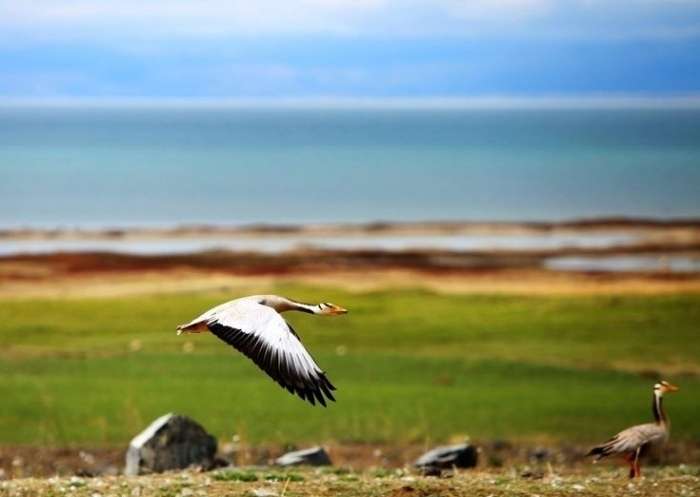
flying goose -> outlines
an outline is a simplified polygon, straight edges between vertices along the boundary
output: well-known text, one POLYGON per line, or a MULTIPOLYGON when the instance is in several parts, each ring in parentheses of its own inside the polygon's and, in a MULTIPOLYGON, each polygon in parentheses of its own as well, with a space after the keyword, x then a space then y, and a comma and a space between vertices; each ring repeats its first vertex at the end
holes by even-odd
POLYGON ((669 434, 670 422, 663 408, 663 394, 670 392, 675 392, 680 388, 666 381, 662 381, 654 385, 653 392, 653 401, 652 408, 655 422, 633 426, 617 434, 605 443, 590 450, 588 456, 594 455, 596 461, 613 454, 623 456, 630 465, 630 478, 641 476, 639 459, 652 447, 661 445, 667 441, 669 434))
POLYGON ((334 304, 326 302, 314 305, 297 302, 287 298, 275 295, 256 295, 241 298, 224 303, 207 311, 190 322, 177 327, 177 333, 196 333, 209 331, 244 354, 281 386, 289 391, 314 405, 316 400, 325 407, 326 399, 335 400, 331 392, 335 388, 302 344, 298 335, 279 313, 287 311, 299 311, 317 315, 334 315, 345 314, 347 310, 334 304))

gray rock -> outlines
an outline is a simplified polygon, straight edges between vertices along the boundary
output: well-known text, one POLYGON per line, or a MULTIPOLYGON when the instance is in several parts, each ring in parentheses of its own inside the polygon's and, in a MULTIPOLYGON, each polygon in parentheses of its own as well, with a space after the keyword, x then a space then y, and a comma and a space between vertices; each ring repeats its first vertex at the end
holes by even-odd
POLYGON ((289 452, 276 459, 275 464, 281 466, 305 465, 314 466, 326 466, 332 464, 327 452, 322 447, 315 447, 313 448, 289 452))
POLYGON ((217 439, 206 432, 203 427, 188 417, 171 413, 158 418, 147 428, 132 440, 127 451, 125 474, 134 476, 139 474, 161 472, 168 470, 186 468, 192 465, 197 465, 209 470, 216 464, 215 456, 217 448, 217 439))
POLYGON ((540 463, 545 462, 551 459, 553 454, 549 449, 542 447, 538 447, 528 451, 528 458, 532 461, 540 463))
POLYGON ((476 466, 478 461, 478 452, 476 447, 468 444, 458 444, 454 445, 438 447, 427 452, 416 460, 415 466, 422 469, 448 469, 453 467, 462 468, 471 468, 476 466))

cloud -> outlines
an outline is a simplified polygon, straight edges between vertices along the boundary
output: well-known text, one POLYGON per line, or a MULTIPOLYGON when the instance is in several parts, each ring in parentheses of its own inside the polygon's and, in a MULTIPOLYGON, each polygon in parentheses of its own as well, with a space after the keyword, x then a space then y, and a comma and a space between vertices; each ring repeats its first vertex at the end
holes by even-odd
POLYGON ((426 96, 660 93, 700 92, 700 3, 696 0, 201 0, 34 0, 30 1, 0 0, 0 96, 117 97, 124 96, 201 98, 308 96, 426 96))
POLYGON ((567 36, 584 37, 617 36, 651 37, 698 36, 700 32, 700 3, 690 0, 515 0, 200 0, 107 1, 103 0, 0 0, 0 27, 7 33, 22 33, 37 38, 150 38, 197 38, 241 36, 273 36, 306 35, 427 37, 432 36, 567 36))

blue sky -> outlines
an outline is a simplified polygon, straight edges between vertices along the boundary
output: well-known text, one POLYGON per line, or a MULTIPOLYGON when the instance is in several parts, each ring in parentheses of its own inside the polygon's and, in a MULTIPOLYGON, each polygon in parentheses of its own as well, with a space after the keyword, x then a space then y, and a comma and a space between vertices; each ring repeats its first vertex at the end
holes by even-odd
POLYGON ((194 98, 425 97, 623 95, 667 96, 700 94, 700 2, 693 0, 303 0, 191 0, 149 1, 61 0, 0 0, 0 98, 194 98))

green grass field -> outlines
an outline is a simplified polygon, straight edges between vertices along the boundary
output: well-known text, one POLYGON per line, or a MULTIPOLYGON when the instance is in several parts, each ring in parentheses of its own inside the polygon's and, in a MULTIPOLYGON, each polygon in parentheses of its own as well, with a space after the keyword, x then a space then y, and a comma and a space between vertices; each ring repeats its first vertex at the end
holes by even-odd
POLYGON ((503 437, 521 440, 592 442, 632 423, 649 421, 653 374, 660 373, 681 386, 682 392, 666 400, 676 439, 700 440, 698 405, 700 382, 700 296, 548 297, 441 295, 420 291, 399 291, 353 294, 330 288, 286 286, 273 291, 307 301, 331 301, 349 308, 351 314, 333 319, 292 313, 286 315, 336 386, 338 402, 327 408, 312 407, 282 390, 246 359, 210 334, 175 336, 175 326, 217 303, 235 297, 221 293, 81 300, 11 300, 0 302, 0 444, 97 445, 124 444, 154 418, 170 410, 191 415, 224 440, 236 433, 249 443, 355 442, 435 442, 463 435, 476 439, 503 437))

